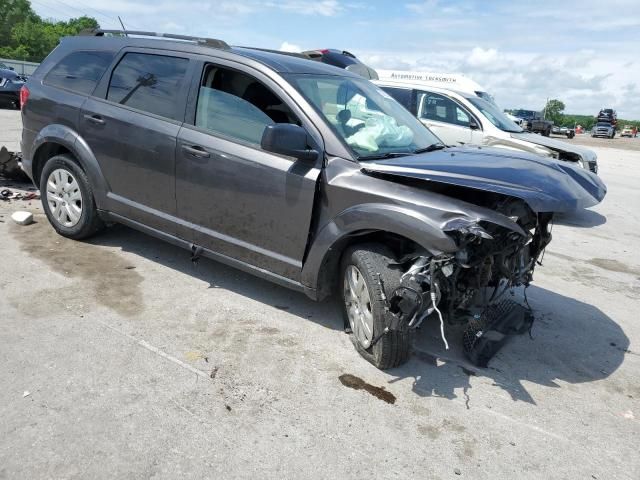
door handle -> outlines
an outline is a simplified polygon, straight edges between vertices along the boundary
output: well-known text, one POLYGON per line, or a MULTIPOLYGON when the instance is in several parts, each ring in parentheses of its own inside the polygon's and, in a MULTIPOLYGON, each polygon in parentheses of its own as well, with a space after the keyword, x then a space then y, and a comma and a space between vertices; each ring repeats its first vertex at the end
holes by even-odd
POLYGON ((197 146, 189 146, 183 145, 182 150, 186 153, 199 158, 208 158, 210 157, 210 153, 206 151, 203 147, 197 146))
POLYGON ((106 122, 98 115, 93 115, 85 114, 84 117, 87 120, 95 124, 100 125, 104 125, 106 122))

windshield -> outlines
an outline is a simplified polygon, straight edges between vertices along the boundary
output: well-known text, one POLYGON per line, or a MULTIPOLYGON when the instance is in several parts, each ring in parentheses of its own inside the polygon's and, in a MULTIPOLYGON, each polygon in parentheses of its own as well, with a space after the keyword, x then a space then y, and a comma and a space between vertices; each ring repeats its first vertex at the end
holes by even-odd
POLYGON ((598 122, 597 125, 599 127, 611 127, 611 125, 610 123, 602 122, 598 122))
POLYGON ((537 117, 537 112, 533 111, 523 110, 516 110, 512 112, 512 116, 513 115, 519 118, 526 119, 532 119, 537 117))
POLYGON ((524 131, 521 127, 508 117, 494 104, 488 102, 478 97, 470 96, 466 99, 471 102, 491 123, 502 131, 514 133, 520 133, 524 131))
POLYGON ((439 139, 410 113, 385 92, 367 80, 341 76, 315 75, 290 75, 292 83, 321 114, 336 133, 351 149, 359 160, 363 160, 395 155, 408 155, 442 143, 439 139))
POLYGON ((476 95, 486 101, 493 105, 497 106, 497 105, 493 96, 487 92, 481 91, 475 91, 476 95))

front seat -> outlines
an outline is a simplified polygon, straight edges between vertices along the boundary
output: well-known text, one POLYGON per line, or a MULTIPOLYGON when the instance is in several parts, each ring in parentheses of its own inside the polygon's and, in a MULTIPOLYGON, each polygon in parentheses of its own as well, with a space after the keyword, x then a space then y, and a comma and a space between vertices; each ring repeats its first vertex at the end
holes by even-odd
POLYGON ((269 90, 259 82, 253 82, 247 86, 242 97, 244 100, 252 104, 261 110, 267 115, 276 123, 290 123, 288 115, 283 111, 272 108, 274 107, 282 105, 282 101, 269 90))

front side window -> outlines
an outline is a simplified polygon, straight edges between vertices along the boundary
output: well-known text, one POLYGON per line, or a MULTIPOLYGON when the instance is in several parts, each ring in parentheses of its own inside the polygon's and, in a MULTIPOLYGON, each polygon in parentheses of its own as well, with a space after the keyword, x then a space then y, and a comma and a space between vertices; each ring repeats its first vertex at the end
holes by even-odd
POLYGON ((259 145, 266 126, 276 123, 289 123, 300 124, 291 110, 281 99, 262 83, 253 77, 242 72, 212 65, 208 65, 205 69, 199 90, 196 113, 195 126, 218 134, 252 144, 259 145))
POLYGON ((419 112, 420 118, 428 120, 436 121, 465 127, 469 127, 470 117, 456 102, 445 96, 430 92, 422 92, 419 96, 419 103, 420 107, 419 112))
POLYGON ((327 123, 351 149, 359 160, 365 160, 400 154, 408 155, 435 145, 440 145, 441 141, 423 125, 407 110, 382 89, 364 79, 341 76, 297 74, 289 76, 291 82, 324 118, 327 123))
POLYGON ((127 53, 113 71, 110 82, 107 95, 108 100, 164 117, 178 119, 182 116, 177 113, 177 99, 187 68, 188 60, 184 58, 138 53, 127 53))
POLYGON ((52 68, 45 78, 44 83, 48 85, 64 88, 76 92, 84 94, 91 94, 112 60, 114 55, 110 52, 100 51, 78 51, 68 55, 52 68))

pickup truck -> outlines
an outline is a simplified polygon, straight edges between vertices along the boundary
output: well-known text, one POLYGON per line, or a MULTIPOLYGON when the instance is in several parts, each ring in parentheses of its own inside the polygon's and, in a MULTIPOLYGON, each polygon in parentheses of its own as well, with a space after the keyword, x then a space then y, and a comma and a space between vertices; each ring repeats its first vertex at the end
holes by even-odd
POLYGON ((615 127, 611 123, 607 122, 603 122, 599 121, 592 129, 591 136, 594 137, 606 137, 611 139, 615 137, 615 127))
POLYGON ((544 136, 549 136, 552 131, 553 122, 543 118, 540 112, 528 110, 517 110, 512 113, 515 117, 522 119, 521 126, 524 130, 536 133, 540 133, 544 136))

